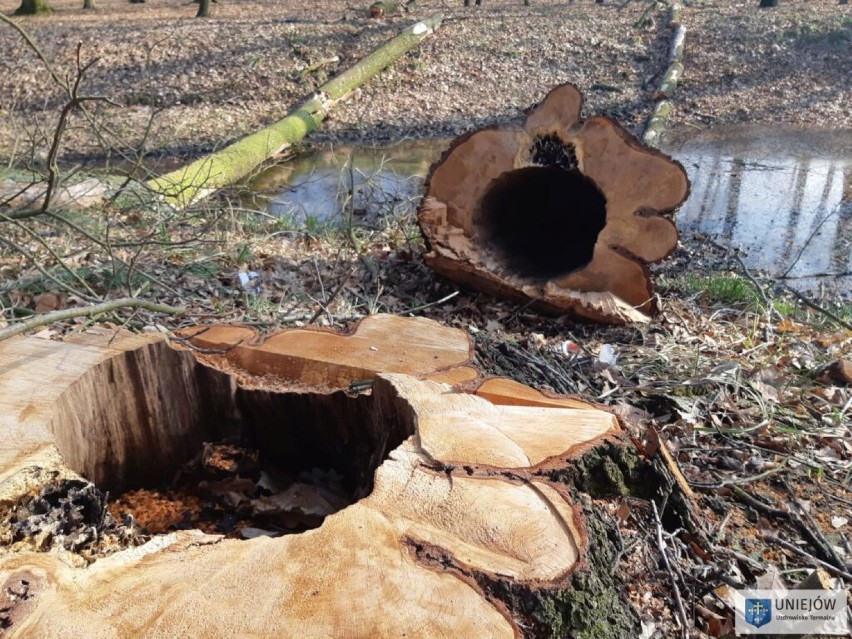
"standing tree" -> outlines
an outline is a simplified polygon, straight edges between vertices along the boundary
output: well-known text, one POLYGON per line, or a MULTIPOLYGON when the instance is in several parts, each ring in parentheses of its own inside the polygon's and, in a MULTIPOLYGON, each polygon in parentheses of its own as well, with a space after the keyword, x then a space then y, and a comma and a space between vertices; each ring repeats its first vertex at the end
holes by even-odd
POLYGON ((199 0, 199 6, 198 11, 195 17, 208 17, 209 15, 210 0, 199 0))
POLYGON ((14 15, 33 15, 45 13, 50 13, 52 10, 47 0, 22 0, 20 7, 14 12, 14 15))
POLYGON ((95 0, 84 0, 83 5, 83 9, 86 10, 96 10, 97 8, 96 3, 95 5, 95 0))
POLYGON ((763 8, 776 7, 778 3, 778 0, 760 0, 759 8, 763 8))

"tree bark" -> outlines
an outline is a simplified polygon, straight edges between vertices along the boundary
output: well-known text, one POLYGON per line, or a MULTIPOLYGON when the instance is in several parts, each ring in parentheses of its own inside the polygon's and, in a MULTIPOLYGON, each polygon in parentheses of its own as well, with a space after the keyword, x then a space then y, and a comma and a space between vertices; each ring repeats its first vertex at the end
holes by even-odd
POLYGON ((188 529, 154 536, 144 546, 120 550, 83 568, 72 554, 41 553, 61 538, 23 539, 0 557, 0 583, 26 595, 3 604, 8 637, 72 636, 148 638, 174 636, 235 637, 397 637, 402 635, 503 638, 589 635, 596 627, 608 637, 636 637, 637 619, 614 586, 611 571, 616 552, 607 536, 605 520, 561 478, 616 476, 620 462, 610 460, 607 474, 596 464, 623 446, 624 437, 614 416, 581 402, 498 380, 480 383, 467 334, 424 319, 375 316, 363 320, 350 335, 298 328, 261 339, 249 328, 219 327, 186 332, 195 351, 170 346, 160 337, 123 334, 82 335, 66 343, 19 337, 1 343, 0 412, 0 502, 11 512, 26 497, 80 475, 115 493, 140 484, 159 485, 213 436, 250 436, 289 474, 321 463, 334 468, 353 486, 353 502, 309 532, 239 541, 188 529), (370 393, 352 392, 353 382, 369 380, 370 393), (227 349, 218 354, 199 354, 200 349, 227 349))
POLYGON ((646 148, 615 123, 599 116, 580 122, 582 95, 572 84, 555 88, 528 116, 523 130, 488 128, 458 139, 430 173, 418 220, 430 248, 425 261, 439 273, 462 284, 555 314, 572 314, 597 321, 616 323, 647 320, 654 307, 652 287, 646 263, 662 259, 676 247, 677 233, 673 223, 660 215, 678 207, 690 190, 685 171, 676 161, 646 148))
POLYGON ((655 100, 668 100, 672 98, 677 88, 678 83, 683 72, 683 65, 679 62, 674 62, 668 69, 655 95, 655 100))
POLYGON ((187 166, 147 182, 148 187, 175 207, 185 207, 201 197, 233 183, 244 177, 263 162, 275 156, 316 129, 335 105, 346 98, 356 89, 417 45, 440 25, 443 16, 437 15, 410 27, 352 67, 320 87, 315 95, 292 111, 290 115, 273 125, 244 138, 222 150, 195 161, 187 166))
POLYGON ((667 127, 674 110, 672 103, 666 99, 657 103, 647 125, 643 140, 646 144, 652 147, 658 147, 660 143, 662 136, 667 127))
POLYGON ((84 0, 83 5, 83 9, 86 10, 97 10, 97 7, 95 3, 95 0, 84 0))
POLYGON ((195 17, 209 17, 210 0, 199 0, 199 7, 195 17))
POLYGON ((760 0, 759 8, 766 8, 777 7, 778 5, 778 0, 760 0))
POLYGON ((47 0, 22 0, 20 5, 13 15, 35 15, 53 12, 47 0))
POLYGON ((682 9, 680 3, 675 3, 670 7, 669 20, 669 26, 673 31, 668 54, 669 66, 655 95, 656 105, 647 123, 643 137, 644 143, 654 148, 658 148, 674 112, 674 107, 671 101, 683 71, 683 54, 685 42, 686 30, 679 20, 682 9))

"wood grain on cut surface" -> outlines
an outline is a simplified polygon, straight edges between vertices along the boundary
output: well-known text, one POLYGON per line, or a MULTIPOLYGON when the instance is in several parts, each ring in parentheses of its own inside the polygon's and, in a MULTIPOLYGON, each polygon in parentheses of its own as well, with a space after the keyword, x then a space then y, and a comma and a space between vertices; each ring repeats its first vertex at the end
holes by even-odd
POLYGON ((382 316, 363 321, 350 335, 308 330, 282 331, 261 341, 246 328, 212 327, 194 340, 208 347, 235 346, 222 356, 208 357, 153 337, 110 339, 86 336, 77 345, 18 337, 0 344, 0 388, 5 389, 0 477, 25 474, 37 460, 21 454, 33 446, 61 453, 69 470, 119 486, 146 478, 145 468, 166 473, 176 450, 186 456, 216 433, 215 420, 226 415, 249 422, 262 446, 278 447, 277 454, 298 466, 300 444, 313 456, 324 450, 339 461, 349 459, 363 491, 355 503, 327 516, 319 527, 297 534, 239 541, 187 530, 154 536, 146 545, 117 552, 86 567, 74 567, 57 554, 22 551, 0 555, 0 583, 26 578, 32 595, 10 607, 10 638, 83 637, 98 639, 204 637, 306 638, 481 637, 514 639, 522 634, 514 604, 486 593, 486 582, 538 594, 565 589, 583 560, 589 543, 579 511, 538 466, 568 466, 574 450, 592 445, 619 430, 614 417, 571 398, 550 397, 508 380, 489 380, 476 395, 427 379, 437 371, 472 370, 468 335, 427 320, 382 316), (368 394, 328 391, 354 372, 368 371, 374 381, 368 394), (246 361, 266 357, 258 376, 242 371, 245 389, 233 381, 231 359, 241 347, 246 361), (317 380, 321 392, 312 393, 305 385, 324 370, 332 381, 317 380), (9 440, 7 433, 27 434, 32 436, 9 440))

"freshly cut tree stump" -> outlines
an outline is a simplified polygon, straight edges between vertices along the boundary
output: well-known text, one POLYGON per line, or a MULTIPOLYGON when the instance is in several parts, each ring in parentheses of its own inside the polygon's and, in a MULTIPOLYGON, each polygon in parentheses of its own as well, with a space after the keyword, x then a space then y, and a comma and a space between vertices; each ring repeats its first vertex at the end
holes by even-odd
POLYGON ((611 120, 599 116, 580 121, 583 97, 577 88, 568 84, 553 89, 528 115, 523 129, 487 128, 459 138, 431 170, 418 219, 429 247, 425 260, 437 272, 464 285, 524 303, 532 301, 540 310, 612 323, 647 320, 655 305, 647 263, 663 259, 675 248, 678 236, 674 223, 663 215, 673 212, 689 195, 689 183, 684 168, 674 160, 644 145, 611 120))
POLYGON ((189 530, 171 532, 85 565, 66 550, 42 552, 51 540, 19 541, 12 551, 0 548, 3 631, 10 637, 152 638, 157 637, 351 638, 416 637, 558 637, 574 623, 599 624, 610 637, 633 636, 636 618, 596 594, 571 599, 573 584, 608 580, 611 564, 597 566, 593 560, 607 542, 606 535, 594 536, 567 485, 554 481, 587 455, 619 444, 622 435, 615 417, 576 399, 547 395, 508 380, 483 380, 471 363, 471 344, 465 333, 422 319, 374 315, 347 334, 297 328, 261 338, 252 329, 222 326, 187 331, 189 341, 172 345, 159 336, 88 334, 63 343, 15 336, 0 345, 0 514, 58 478, 83 476, 110 492, 163 483, 210 438, 251 434, 263 452, 291 473, 320 464, 334 467, 353 488, 355 503, 327 517, 319 528, 293 535, 236 540, 189 530), (352 392, 358 380, 369 380, 370 392, 352 392), (439 383, 434 379, 457 380, 462 386, 439 383))

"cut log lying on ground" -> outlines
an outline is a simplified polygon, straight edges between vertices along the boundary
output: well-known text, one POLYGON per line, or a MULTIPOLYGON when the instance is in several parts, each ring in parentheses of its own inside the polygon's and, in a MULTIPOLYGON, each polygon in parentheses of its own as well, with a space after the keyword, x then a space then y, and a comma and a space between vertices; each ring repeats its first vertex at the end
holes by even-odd
MULTIPOLYGON (((586 472, 589 456, 603 457, 622 440, 616 418, 579 400, 547 395, 507 380, 472 380, 471 343, 464 333, 426 320, 379 315, 366 319, 349 334, 297 329, 260 339, 252 329, 229 327, 191 330, 173 345, 156 335, 84 334, 64 343, 17 336, 0 344, 0 521, 11 512, 21 519, 20 501, 62 478, 82 476, 115 495, 128 488, 169 482, 179 465, 216 437, 250 436, 284 474, 319 466, 335 468, 352 490, 352 503, 304 533, 239 541, 188 529, 155 536, 142 546, 121 550, 88 565, 68 550, 37 551, 51 547, 51 536, 17 539, 13 549, 0 547, 0 584, 9 595, 0 606, 8 637, 150 638, 155 637, 360 637, 560 637, 575 624, 605 627, 607 637, 636 636, 636 617, 612 585, 613 550, 596 517, 572 503, 572 488, 555 478, 586 472), (431 380, 456 377, 479 392, 469 392, 431 380), (351 392, 353 380, 370 379, 370 393, 351 392)), ((0 541, 15 537, 9 530, 0 529, 0 541)))
POLYGON ((267 160, 275 156, 316 129, 335 105, 349 96, 357 88, 416 46, 440 25, 443 16, 437 15, 407 28, 398 36, 372 53, 355 65, 318 88, 315 94, 280 121, 240 140, 221 150, 193 162, 187 166, 149 181, 146 186, 175 207, 186 207, 196 200, 221 188, 235 183, 267 160))
POLYGON ((661 260, 675 248, 678 236, 673 222, 661 215, 675 210, 688 196, 689 184, 684 168, 672 159, 646 147, 610 119, 597 116, 581 122, 582 95, 576 87, 566 84, 553 89, 539 106, 530 112, 523 129, 487 128, 458 139, 430 172, 418 219, 429 248, 425 261, 437 272, 462 284, 524 303, 532 301, 540 310, 614 323, 645 320, 655 307, 647 263, 661 260))

